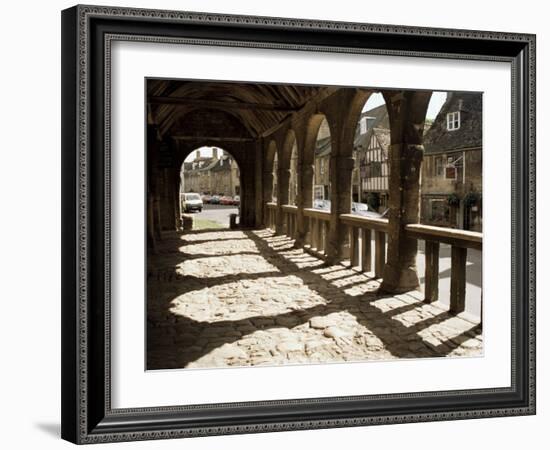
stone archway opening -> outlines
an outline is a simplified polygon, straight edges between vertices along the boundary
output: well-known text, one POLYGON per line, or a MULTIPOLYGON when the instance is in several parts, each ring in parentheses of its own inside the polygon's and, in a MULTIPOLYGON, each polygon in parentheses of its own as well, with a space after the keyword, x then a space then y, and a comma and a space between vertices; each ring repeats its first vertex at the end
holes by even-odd
POLYGON ((291 150, 290 158, 289 175, 289 183, 288 204, 293 206, 297 206, 298 190, 298 150, 296 140, 297 139, 293 138, 293 144, 291 150))
POLYGON ((277 203, 278 193, 278 170, 279 166, 278 161, 278 156, 276 152, 274 155, 272 167, 272 191, 271 189, 272 202, 277 203))
POLYGON ((313 189, 313 208, 330 212, 331 210, 331 190, 332 184, 331 169, 331 153, 332 149, 331 134, 330 128, 326 117, 323 118, 317 132, 314 151, 313 189))
POLYGON ((190 152, 182 163, 180 173, 179 206, 184 230, 188 229, 192 220, 192 230, 225 229, 237 227, 239 221, 242 189, 240 168, 236 160, 229 152, 222 148, 210 146, 202 146, 190 152))
POLYGON ((353 145, 353 153, 354 165, 351 184, 352 192, 352 202, 351 213, 356 215, 376 217, 383 217, 388 209, 389 189, 388 181, 389 177, 389 162, 390 126, 387 108, 384 98, 380 92, 374 92, 368 98, 362 108, 356 124, 353 145))

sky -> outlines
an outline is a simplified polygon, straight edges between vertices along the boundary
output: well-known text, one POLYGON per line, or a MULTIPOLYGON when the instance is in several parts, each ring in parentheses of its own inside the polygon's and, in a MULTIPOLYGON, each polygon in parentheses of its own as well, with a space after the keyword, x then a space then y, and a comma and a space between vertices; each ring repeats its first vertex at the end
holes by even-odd
MULTIPOLYGON (((448 92, 434 91, 431 98, 426 116, 427 119, 434 120, 445 101, 448 92)), ((369 98, 362 111, 367 111, 383 104, 384 100, 382 94, 376 93, 369 97, 369 98)), ((197 150, 200 150, 201 156, 208 157, 212 156, 212 147, 202 147, 197 150)), ((185 162, 192 162, 196 156, 194 150, 185 160, 185 162)))
MULTIPOLYGON (((433 120, 437 115, 445 101, 448 92, 434 91, 431 98, 426 116, 427 119, 433 120)), ((376 93, 371 95, 363 108, 363 111, 367 111, 372 109, 383 104, 384 100, 382 94, 376 93)))

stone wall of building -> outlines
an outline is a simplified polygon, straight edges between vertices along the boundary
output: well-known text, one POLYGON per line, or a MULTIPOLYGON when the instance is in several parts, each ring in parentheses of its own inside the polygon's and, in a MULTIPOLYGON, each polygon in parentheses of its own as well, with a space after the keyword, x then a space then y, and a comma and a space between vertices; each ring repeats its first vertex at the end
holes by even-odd
POLYGON ((421 192, 422 197, 421 214, 421 222, 428 224, 468 229, 474 231, 481 231, 482 219, 481 209, 482 177, 482 152, 481 148, 427 155, 423 158, 421 192))
POLYGON ((182 174, 182 192, 195 192, 203 194, 230 196, 240 195, 240 172, 237 164, 233 157, 224 152, 220 156, 219 149, 213 149, 213 153, 211 157, 202 157, 199 151, 196 152, 193 161, 184 163, 182 174))

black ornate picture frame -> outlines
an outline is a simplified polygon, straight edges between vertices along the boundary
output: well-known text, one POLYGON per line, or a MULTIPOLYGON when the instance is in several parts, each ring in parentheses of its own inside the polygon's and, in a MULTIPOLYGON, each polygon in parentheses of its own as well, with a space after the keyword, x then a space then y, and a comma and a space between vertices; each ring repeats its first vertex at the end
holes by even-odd
POLYGON ((319 21, 91 6, 78 6, 62 11, 62 437, 76 444, 323 428, 535 414, 535 35, 526 34, 319 21), (404 56, 509 62, 512 75, 512 174, 511 208, 512 212, 512 366, 510 387, 482 389, 299 399, 124 409, 113 409, 111 405, 111 384, 110 321, 110 177, 110 45, 117 40, 169 43, 187 42, 202 45, 404 56))

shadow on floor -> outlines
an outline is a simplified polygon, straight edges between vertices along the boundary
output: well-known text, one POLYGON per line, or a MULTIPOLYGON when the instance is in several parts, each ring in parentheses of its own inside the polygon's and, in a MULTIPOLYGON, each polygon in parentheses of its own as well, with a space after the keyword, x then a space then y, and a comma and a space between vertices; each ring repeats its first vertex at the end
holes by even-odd
MULTIPOLYGON (((178 251, 183 242, 179 235, 165 240, 162 245, 167 251, 171 246, 173 254, 168 259, 169 263, 161 266, 169 273, 175 274, 173 278, 165 279, 151 272, 148 281, 147 360, 147 369, 181 368, 224 345, 233 343, 258 331, 279 328, 291 329, 304 324, 317 317, 323 317, 335 312, 347 311, 355 317, 358 323, 366 328, 383 343, 384 348, 395 358, 413 358, 443 356, 447 355, 465 341, 482 332, 480 325, 475 325, 449 340, 431 345, 420 336, 423 329, 456 317, 445 311, 439 311, 411 326, 396 320, 397 316, 427 306, 421 300, 413 300, 408 304, 383 312, 374 303, 389 296, 381 296, 372 291, 359 295, 350 295, 346 292, 350 286, 336 287, 333 282, 346 276, 358 276, 357 272, 352 271, 346 275, 332 279, 323 278, 323 273, 338 272, 322 262, 311 268, 299 267, 300 262, 310 261, 311 256, 303 253, 289 253, 293 248, 293 241, 282 236, 274 236, 268 231, 244 231, 244 235, 254 243, 260 254, 275 270, 258 273, 242 273, 206 278, 178 275, 175 266, 197 255, 186 255, 178 251), (200 321, 181 315, 175 315, 171 310, 173 300, 177 297, 195 290, 237 281, 242 282, 251 281, 266 277, 285 277, 290 275, 296 276, 311 290, 324 300, 324 304, 273 315, 260 314, 238 320, 200 321)), ((200 257, 209 258, 219 256, 208 254, 200 257)), ((341 271, 350 271, 346 267, 340 266, 341 271)), ((197 241, 187 241, 191 245, 197 241)), ((150 262, 155 264, 155 256, 150 262)), ((363 283, 374 281, 366 279, 363 283)))

